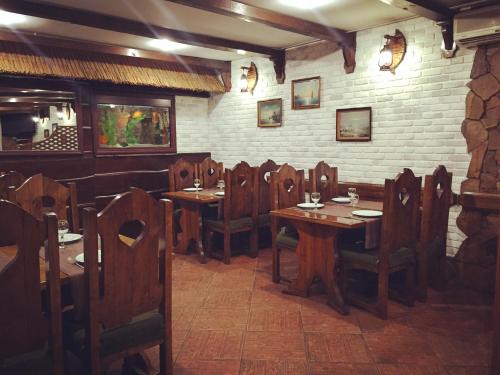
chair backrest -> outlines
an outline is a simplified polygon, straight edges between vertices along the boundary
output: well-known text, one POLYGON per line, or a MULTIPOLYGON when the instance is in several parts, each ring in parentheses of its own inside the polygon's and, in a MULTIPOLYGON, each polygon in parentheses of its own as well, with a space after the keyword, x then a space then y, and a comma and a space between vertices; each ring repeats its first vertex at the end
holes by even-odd
POLYGON ((39 220, 42 220, 43 214, 48 211, 55 212, 58 218, 69 220, 71 230, 76 233, 80 230, 77 200, 76 184, 72 182, 68 183, 68 187, 52 179, 41 174, 37 174, 29 178, 20 186, 16 189, 11 188, 9 194, 9 200, 18 204, 24 209, 29 212, 39 220), (68 217, 67 204, 69 203, 70 218, 68 217))
POLYGON ((62 337, 60 287, 59 254, 57 230, 57 217, 52 213, 44 215, 44 222, 38 220, 33 216, 15 204, 4 200, 0 200, 0 239, 15 244, 11 249, 16 253, 13 259, 0 270, 0 360, 41 349, 49 342, 54 366, 54 373, 62 374, 62 337), (48 308, 50 312, 50 318, 43 312, 40 260, 39 249, 44 243, 47 238, 45 247, 46 281, 48 308))
POLYGON ((169 191, 176 191, 181 190, 185 188, 193 187, 194 180, 197 174, 195 165, 183 159, 178 159, 174 164, 170 165, 168 169, 169 181, 169 191))
POLYGON ((338 172, 337 167, 332 167, 323 161, 320 161, 314 169, 309 169, 309 176, 310 192, 320 192, 320 201, 323 202, 328 201, 332 198, 338 195, 338 172))
POLYGON ((202 162, 198 164, 198 174, 204 188, 211 188, 216 186, 218 181, 223 178, 223 163, 217 162, 213 160, 209 157, 206 157, 202 162))
POLYGON ((224 215, 225 222, 243 217, 256 217, 257 212, 258 194, 258 183, 257 179, 258 169, 257 167, 252 168, 248 163, 242 161, 229 170, 226 167, 224 176, 225 180, 224 215))
POLYGON ((271 207, 270 204, 270 178, 271 172, 277 171, 280 167, 273 160, 269 159, 260 165, 259 170, 258 176, 259 186, 259 193, 258 214, 264 214, 269 212, 271 207))
POLYGON ((89 297, 88 305, 89 311, 89 334, 92 340, 99 336, 99 327, 112 328, 128 323, 133 317, 152 310, 165 308, 170 303, 171 293, 171 259, 173 231, 172 224, 173 205, 171 201, 162 200, 161 205, 142 189, 132 187, 130 191, 117 196, 111 203, 98 214, 95 209, 90 208, 84 209, 84 234, 85 273, 89 297), (139 221, 143 229, 134 240, 121 235, 121 229, 129 223, 139 221), (99 272, 98 259, 98 233, 101 239, 102 263, 99 272), (165 251, 159 251, 159 239, 162 231, 165 231, 165 251))
POLYGON ((420 240, 422 244, 428 244, 435 240, 439 240, 443 241, 443 246, 446 246, 446 240, 448 229, 449 210, 452 198, 452 173, 448 173, 444 165, 439 165, 434 171, 432 175, 426 175, 423 196, 423 205, 420 235, 420 240))
POLYGON ((421 187, 422 177, 416 177, 410 169, 405 168, 403 172, 398 174, 395 179, 386 179, 385 183, 381 237, 381 258, 388 259, 389 255, 402 247, 407 247, 414 248, 418 239, 419 223, 419 214, 421 187))
POLYGON ((277 171, 271 173, 271 210, 292 207, 304 201, 305 188, 304 171, 302 170, 297 170, 285 162, 277 171))
POLYGON ((4 199, 9 200, 9 188, 12 186, 17 189, 26 179, 26 177, 20 173, 15 171, 10 171, 0 175, 0 199, 4 199))

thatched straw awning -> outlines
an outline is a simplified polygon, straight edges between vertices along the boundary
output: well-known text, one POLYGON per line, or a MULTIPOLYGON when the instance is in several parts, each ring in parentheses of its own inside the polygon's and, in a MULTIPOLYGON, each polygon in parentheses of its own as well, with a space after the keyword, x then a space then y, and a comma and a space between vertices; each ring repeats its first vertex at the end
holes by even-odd
POLYGON ((124 56, 110 55, 50 48, 45 48, 41 51, 36 52, 21 44, 6 42, 0 42, 0 73, 17 74, 31 76, 56 77, 79 80, 109 82, 120 84, 135 85, 203 92, 225 93, 223 84, 214 71, 200 67, 188 67, 179 60, 179 64, 154 60, 140 59, 124 56))

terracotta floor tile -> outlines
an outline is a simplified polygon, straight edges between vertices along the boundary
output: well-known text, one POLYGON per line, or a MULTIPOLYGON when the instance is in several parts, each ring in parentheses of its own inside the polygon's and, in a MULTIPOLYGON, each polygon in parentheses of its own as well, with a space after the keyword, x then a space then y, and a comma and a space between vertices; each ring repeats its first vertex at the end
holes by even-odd
POLYGON ((210 287, 213 290, 252 290, 253 288, 255 278, 255 274, 254 270, 242 269, 237 270, 231 270, 224 273, 217 273, 213 278, 210 287))
POLYGON ((411 326, 409 317, 408 316, 383 320, 371 313, 353 308, 351 314, 356 316, 361 330, 364 333, 376 333, 392 335, 408 335, 417 334, 417 331, 411 326))
POLYGON ((302 305, 301 311, 304 331, 307 332, 325 332, 348 333, 360 333, 361 331, 359 327, 357 318, 354 314, 346 315, 347 316, 341 315, 324 303, 314 305, 309 303, 306 305, 302 305))
POLYGON ((246 330, 248 322, 249 310, 248 308, 217 308, 203 308, 199 309, 193 322, 193 329, 214 330, 236 329, 237 330, 246 330))
POLYGON ((208 295, 204 302, 203 307, 220 307, 243 308, 249 308, 250 306, 252 294, 250 290, 226 290, 222 291, 218 290, 211 290, 208 295))
POLYGON ((426 339, 436 354, 445 365, 468 366, 487 366, 490 364, 492 352, 492 341, 490 336, 482 335, 465 335, 458 337, 445 336, 433 334, 429 334, 426 339), (473 349, 473 355, 470 354, 473 349))
POLYGON ((298 307, 303 297, 299 297, 282 293, 285 288, 282 284, 274 284, 264 289, 258 289, 254 290, 252 297, 252 305, 269 306, 269 307, 273 306, 282 307, 286 305, 290 306, 294 304, 298 307))
POLYGON ((241 355, 241 346, 243 342, 243 331, 204 331, 192 330, 188 335, 185 340, 181 350, 177 358, 177 362, 193 361, 200 360, 215 360, 240 359, 241 355))
POLYGON ((250 310, 250 320, 248 328, 249 331, 261 331, 290 332, 302 332, 302 326, 299 308, 295 308, 288 309, 284 306, 283 308, 262 308, 258 306, 250 310))
POLYGON ((446 368, 448 372, 449 375, 489 375, 490 373, 490 369, 489 367, 465 366, 447 366, 446 368))
POLYGON ((202 375, 239 375, 240 361, 238 360, 228 360, 210 361, 190 360, 188 361, 183 361, 176 364, 174 368, 174 375, 193 375, 197 374, 202 375))
POLYGON ((269 360, 254 360, 242 359, 240 370, 240 375, 309 375, 307 362, 303 361, 269 360))
POLYGON ((347 364, 325 363, 310 363, 310 375, 379 375, 377 370, 374 365, 347 364))
POLYGON ((375 361, 379 363, 383 363, 425 365, 439 365, 439 360, 432 350, 429 344, 423 336, 413 335, 394 335, 374 334, 370 333, 363 335, 370 351, 374 357, 375 361))
POLYGON ((445 368, 438 365, 434 366, 420 366, 404 364, 398 364, 400 365, 392 364, 379 364, 377 367, 381 375, 449 375, 445 368))
POLYGON ((304 335, 301 333, 264 332, 263 332, 246 332, 243 350, 243 359, 265 359, 288 360, 305 360, 306 358, 304 340, 304 335))
POLYGON ((186 330, 190 329, 197 311, 197 307, 195 305, 189 304, 180 305, 180 304, 173 303, 172 312, 172 326, 174 330, 186 330))
POLYGON ((314 362, 331 362, 354 363, 371 363, 372 359, 362 335, 358 334, 318 333, 306 333, 306 347, 309 361, 314 362))

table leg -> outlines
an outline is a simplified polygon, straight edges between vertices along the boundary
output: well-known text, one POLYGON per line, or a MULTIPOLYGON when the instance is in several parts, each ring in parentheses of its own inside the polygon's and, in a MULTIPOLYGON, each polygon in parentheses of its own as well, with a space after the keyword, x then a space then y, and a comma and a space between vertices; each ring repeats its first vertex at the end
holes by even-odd
POLYGON ((202 238, 202 206, 193 202, 183 201, 179 203, 182 211, 180 223, 182 231, 181 239, 174 251, 180 253, 187 254, 191 243, 194 242, 201 263, 205 263, 207 262, 203 247, 202 238))
POLYGON ((297 249, 297 253, 299 260, 299 270, 297 278, 291 283, 285 293, 306 297, 309 295, 309 289, 315 276, 319 276, 326 288, 328 296, 328 304, 340 313, 345 314, 349 313, 348 307, 345 303, 337 281, 337 271, 336 266, 337 260, 336 241, 337 229, 332 227, 318 225, 313 223, 301 222, 295 222, 294 224, 299 234, 299 241, 297 249))

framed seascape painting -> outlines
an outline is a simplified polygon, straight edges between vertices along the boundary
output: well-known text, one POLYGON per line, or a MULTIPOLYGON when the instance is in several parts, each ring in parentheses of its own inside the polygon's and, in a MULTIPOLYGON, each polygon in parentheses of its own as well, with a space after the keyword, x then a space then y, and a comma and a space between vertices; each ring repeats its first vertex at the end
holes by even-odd
POLYGON ((282 122, 282 99, 270 99, 272 100, 258 101, 257 105, 258 109, 258 127, 277 127, 281 126, 282 122))
POLYGON ((336 141, 371 141, 371 107, 365 107, 361 108, 338 109, 336 112, 336 141))
POLYGON ((301 109, 320 108, 320 89, 321 81, 319 76, 315 77, 296 80, 292 80, 292 109, 297 110, 301 109))

